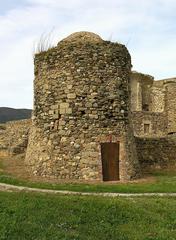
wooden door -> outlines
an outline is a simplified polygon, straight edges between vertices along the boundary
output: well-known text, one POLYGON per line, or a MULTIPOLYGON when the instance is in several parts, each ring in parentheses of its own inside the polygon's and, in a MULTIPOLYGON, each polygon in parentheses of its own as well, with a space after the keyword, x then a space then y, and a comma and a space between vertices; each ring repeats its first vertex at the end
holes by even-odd
POLYGON ((102 143, 101 146, 101 153, 102 165, 103 181, 114 181, 119 180, 119 143, 102 143))

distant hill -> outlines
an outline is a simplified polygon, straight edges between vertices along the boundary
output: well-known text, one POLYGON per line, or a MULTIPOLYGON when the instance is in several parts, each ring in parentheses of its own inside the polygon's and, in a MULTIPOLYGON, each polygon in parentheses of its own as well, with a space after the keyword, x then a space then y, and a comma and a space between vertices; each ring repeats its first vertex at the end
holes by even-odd
POLYGON ((4 123, 8 121, 18 120, 22 119, 26 119, 31 118, 31 116, 32 110, 28 109, 17 109, 5 107, 0 107, 0 123, 4 123))

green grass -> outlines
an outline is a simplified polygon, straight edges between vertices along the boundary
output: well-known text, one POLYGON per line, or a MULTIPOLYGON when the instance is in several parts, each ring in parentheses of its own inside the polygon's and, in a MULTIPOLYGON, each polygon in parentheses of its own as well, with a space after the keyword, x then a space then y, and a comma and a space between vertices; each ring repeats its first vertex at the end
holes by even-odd
POLYGON ((4 173, 0 173, 0 182, 3 183, 12 184, 20 186, 26 186, 34 188, 42 188, 46 189, 63 190, 77 191, 86 192, 109 192, 130 193, 143 193, 147 192, 151 193, 160 192, 167 193, 176 192, 176 172, 163 172, 159 171, 151 174, 151 176, 155 177, 155 181, 151 182, 139 183, 128 183, 106 184, 101 184, 69 183, 54 183, 56 184, 47 183, 31 182, 15 178, 15 177, 8 175, 4 173))
POLYGON ((148 198, 119 198, 111 199, 113 198, 90 197, 54 195, 21 193, 6 193, 0 192, 0 240, 110 240, 108 239, 117 240, 176 240, 176 198, 156 198, 152 197, 148 198))

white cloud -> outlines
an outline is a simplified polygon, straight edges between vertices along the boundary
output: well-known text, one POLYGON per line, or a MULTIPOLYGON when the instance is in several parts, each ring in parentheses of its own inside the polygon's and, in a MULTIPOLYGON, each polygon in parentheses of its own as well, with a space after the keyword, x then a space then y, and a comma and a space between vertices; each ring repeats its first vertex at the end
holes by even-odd
POLYGON ((0 16, 0 50, 1 54, 0 63, 0 106, 5 105, 16 107, 32 107, 32 101, 33 65, 32 53, 34 40, 39 39, 42 32, 49 33, 54 26, 55 30, 55 42, 65 37, 72 32, 83 30, 92 31, 100 34, 103 38, 108 40, 119 41, 127 45, 132 56, 132 61, 133 65, 136 70, 146 72, 153 75, 157 78, 161 78, 174 76, 175 72, 175 56, 176 48, 175 44, 176 36, 175 16, 176 8, 176 4, 175 0, 147 0, 78 0, 24 0, 27 5, 17 6, 0 16))

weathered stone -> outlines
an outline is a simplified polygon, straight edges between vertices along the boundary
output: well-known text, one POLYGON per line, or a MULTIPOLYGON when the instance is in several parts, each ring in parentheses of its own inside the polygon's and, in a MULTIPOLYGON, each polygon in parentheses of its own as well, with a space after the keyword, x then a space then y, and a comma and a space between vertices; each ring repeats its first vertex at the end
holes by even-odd
MULTIPOLYGON (((53 115, 54 114, 54 110, 50 110, 49 113, 51 115, 53 115)), ((43 113, 43 115, 44 115, 44 114, 43 113)))
MULTIPOLYGON (((67 85, 67 87, 69 90, 72 89, 72 85, 67 85)), ((69 80, 68 77, 67 79, 69 80)))
POLYGON ((66 108, 60 108, 59 114, 60 113, 61 114, 65 114, 66 112, 66 108))
POLYGON ((54 48, 47 52, 35 55, 35 104, 34 116, 26 158, 26 162, 30 168, 37 170, 37 174, 44 176, 53 176, 56 171, 58 178, 65 179, 71 178, 72 179, 102 180, 101 144, 105 142, 110 143, 112 140, 118 144, 119 140, 121 148, 119 154, 120 161, 119 174, 121 178, 135 177, 138 172, 138 163, 136 154, 129 109, 130 103, 130 93, 129 89, 131 65, 130 56, 125 46, 120 44, 104 41, 98 36, 92 33, 76 33, 62 41, 54 48), (38 164, 41 155, 44 163, 47 157, 50 157, 50 170, 44 165, 38 164), (46 145, 45 137, 51 140, 51 143, 46 145), (46 129, 48 122, 52 122, 49 129, 46 129), (114 102, 118 103, 118 107, 113 107, 114 102), (48 86, 46 90, 43 86, 44 84, 48 86), (39 146, 37 148, 35 142, 38 142, 39 146), (57 159, 56 163, 52 159, 57 159), (55 111, 59 109, 59 113, 55 111), (123 108, 123 112, 119 111, 123 108))
POLYGON ((72 108, 67 108, 65 113, 70 114, 72 113, 72 108))
POLYGON ((92 119, 98 119, 98 115, 94 114, 89 114, 89 118, 92 119))
POLYGON ((67 122, 63 120, 59 120, 59 125, 64 126, 66 123, 67 122))
POLYGON ((58 119, 59 118, 59 114, 53 114, 53 119, 58 119))
POLYGON ((75 143, 74 146, 74 147, 78 149, 79 147, 80 149, 80 145, 75 143))
POLYGON ((63 102, 64 103, 60 103, 60 109, 63 108, 68 108, 69 107, 69 103, 63 102))
POLYGON ((51 109, 56 110, 54 109, 58 109, 58 105, 53 105, 52 104, 51 109))
POLYGON ((71 94, 67 94, 67 98, 70 99, 75 99, 76 98, 76 94, 74 93, 69 93, 71 94))
POLYGON ((95 34, 85 33, 77 33, 59 43, 57 47, 35 56, 35 93, 34 112, 32 118, 32 125, 27 120, 6 123, 0 126, 0 156, 5 156, 9 154, 20 154, 25 152, 27 146, 29 127, 31 126, 26 157, 26 163, 33 174, 53 178, 83 180, 103 180, 103 158, 102 147, 104 143, 109 144, 114 143, 119 144, 119 173, 120 180, 128 180, 139 176, 139 163, 143 170, 151 168, 157 169, 176 166, 176 100, 175 96, 176 88, 176 78, 154 81, 152 76, 134 72, 130 75, 130 57, 126 48, 122 45, 104 41, 95 34))
POLYGON ((31 120, 21 120, 17 121, 13 121, 7 122, 7 123, 0 126, 0 156, 5 155, 9 155, 7 154, 14 155, 23 153, 27 150, 26 149, 28 143, 28 139, 29 129, 31 125, 31 120))

